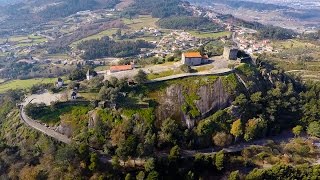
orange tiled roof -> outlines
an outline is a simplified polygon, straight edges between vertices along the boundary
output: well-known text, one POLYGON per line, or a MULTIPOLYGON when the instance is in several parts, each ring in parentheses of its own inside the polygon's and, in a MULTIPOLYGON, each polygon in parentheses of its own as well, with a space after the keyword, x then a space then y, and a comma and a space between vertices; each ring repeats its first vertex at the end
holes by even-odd
POLYGON ((186 58, 202 58, 201 54, 199 53, 201 52, 185 52, 184 55, 186 58))
POLYGON ((111 66, 110 69, 112 71, 122 71, 134 69, 132 67, 132 65, 120 65, 118 66, 111 66))

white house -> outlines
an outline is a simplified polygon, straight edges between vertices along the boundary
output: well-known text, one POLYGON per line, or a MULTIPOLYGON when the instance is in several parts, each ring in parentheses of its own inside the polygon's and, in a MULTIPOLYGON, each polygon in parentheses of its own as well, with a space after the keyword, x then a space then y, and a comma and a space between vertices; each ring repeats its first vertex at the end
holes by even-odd
POLYGON ((200 52, 187 52, 182 54, 181 63, 184 64, 185 64, 189 66, 195 66, 207 63, 208 61, 208 57, 204 56, 201 55, 200 52))

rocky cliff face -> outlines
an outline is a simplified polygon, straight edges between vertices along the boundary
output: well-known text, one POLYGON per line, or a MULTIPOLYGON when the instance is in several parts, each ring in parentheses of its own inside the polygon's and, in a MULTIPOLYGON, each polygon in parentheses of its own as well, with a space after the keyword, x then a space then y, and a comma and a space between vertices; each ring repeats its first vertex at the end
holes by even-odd
POLYGON ((173 119, 180 120, 190 128, 194 126, 195 122, 208 116, 220 109, 224 109, 230 105, 233 99, 231 93, 229 93, 223 82, 222 78, 218 78, 214 82, 206 83, 201 83, 195 88, 194 83, 189 86, 178 84, 173 84, 167 87, 164 92, 160 96, 159 100, 159 105, 156 111, 157 119, 161 121, 167 118, 171 118, 173 119))

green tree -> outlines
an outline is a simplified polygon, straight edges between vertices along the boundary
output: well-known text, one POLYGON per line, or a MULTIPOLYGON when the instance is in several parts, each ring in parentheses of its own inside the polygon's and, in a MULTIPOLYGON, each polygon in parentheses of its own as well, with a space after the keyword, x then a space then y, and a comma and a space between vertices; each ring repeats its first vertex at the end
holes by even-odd
POLYGON ((55 159, 58 164, 64 166, 66 166, 74 160, 76 154, 74 150, 71 146, 67 146, 65 147, 59 148, 56 153, 55 159))
POLYGON ((195 178, 195 176, 193 172, 192 171, 188 171, 188 174, 186 176, 186 180, 194 180, 195 178))
POLYGON ((155 159, 154 158, 150 158, 145 162, 144 167, 146 172, 150 172, 154 170, 155 168, 155 159))
POLYGON ((125 176, 125 180, 131 180, 132 178, 131 174, 129 173, 125 176))
POLYGON ((142 84, 148 81, 147 75, 143 70, 139 70, 138 72, 134 77, 135 82, 139 84, 142 84))
POLYGON ((145 176, 145 173, 142 171, 141 171, 137 174, 136 179, 137 180, 144 180, 145 176))
POLYGON ((257 119, 251 119, 247 122, 245 130, 244 138, 246 141, 250 141, 258 137, 263 137, 265 135, 267 128, 266 130, 267 126, 266 121, 260 118, 255 118, 257 119))
POLYGON ((98 162, 98 158, 96 153, 92 153, 91 155, 90 153, 90 164, 88 168, 90 169, 88 170, 94 171, 97 167, 98 162))
POLYGON ((239 171, 234 171, 232 172, 231 172, 228 178, 228 180, 240 180, 240 178, 239 171))
POLYGON ((173 162, 174 162, 180 159, 181 155, 181 151, 180 153, 181 150, 179 146, 177 145, 173 147, 172 147, 170 151, 170 153, 168 159, 173 162))
POLYGON ((129 157, 134 157, 136 155, 136 151, 138 143, 137 144, 137 139, 134 135, 130 135, 127 139, 122 142, 121 142, 116 151, 117 155, 123 160, 127 159, 129 157))
POLYGON ((301 132, 302 134, 303 128, 303 127, 299 125, 298 125, 292 129, 292 131, 295 136, 295 137, 300 136, 301 132))
POLYGON ((184 64, 180 66, 180 70, 186 73, 191 73, 192 70, 191 67, 185 64, 184 64))
POLYGON ((223 147, 224 147, 231 144, 232 142, 232 136, 224 132, 219 132, 215 135, 214 135, 212 139, 213 139, 213 143, 218 146, 223 147))
POLYGON ((153 171, 149 173, 146 179, 147 180, 158 180, 159 175, 157 171, 153 171))
POLYGON ((218 152, 215 157, 215 164, 216 168, 220 171, 224 168, 224 164, 225 158, 224 151, 222 150, 218 152))
POLYGON ((173 62, 175 59, 175 57, 173 56, 169 56, 169 58, 168 56, 166 60, 169 62, 173 62))
POLYGON ((118 156, 113 156, 111 162, 113 169, 115 169, 115 170, 120 168, 120 161, 118 156))
POLYGON ((76 80, 84 80, 86 77, 86 70, 84 69, 75 69, 75 70, 71 72, 69 76, 69 80, 75 81, 76 80))
POLYGON ((315 121, 313 122, 311 122, 308 127, 307 130, 307 132, 308 134, 316 137, 320 137, 320 123, 315 121))
POLYGON ((162 123, 161 128, 160 126, 161 131, 159 133, 159 141, 162 143, 176 144, 181 134, 181 132, 179 130, 179 125, 173 120, 169 118, 165 120, 162 123))

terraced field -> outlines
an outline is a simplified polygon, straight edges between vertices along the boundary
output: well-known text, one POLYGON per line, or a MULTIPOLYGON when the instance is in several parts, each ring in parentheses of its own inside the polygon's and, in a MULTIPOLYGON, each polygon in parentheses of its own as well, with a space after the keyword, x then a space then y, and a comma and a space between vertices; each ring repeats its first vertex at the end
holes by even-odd
POLYGON ((301 77, 305 81, 311 80, 312 81, 320 81, 320 46, 317 45, 310 42, 306 42, 297 40, 290 40, 286 41, 282 41, 274 42, 273 46, 277 49, 279 49, 279 53, 271 55, 268 58, 278 66, 283 69, 288 73, 301 77))
POLYGON ((43 37, 39 36, 30 35, 28 36, 15 36, 11 37, 8 39, 9 43, 14 43, 16 47, 22 47, 36 45, 40 43, 43 43, 47 41, 47 39, 43 37))
POLYGON ((71 46, 72 47, 78 46, 76 45, 80 43, 80 42, 94 39, 99 39, 105 36, 107 36, 111 37, 113 33, 114 34, 115 34, 117 30, 116 28, 111 28, 113 29, 109 29, 96 34, 91 36, 89 36, 85 38, 78 41, 72 43, 71 46))
POLYGON ((156 22, 160 19, 156 18, 153 18, 149 15, 140 15, 138 18, 132 19, 123 18, 122 21, 125 24, 129 27, 134 30, 140 30, 141 28, 148 27, 157 27, 156 22))

